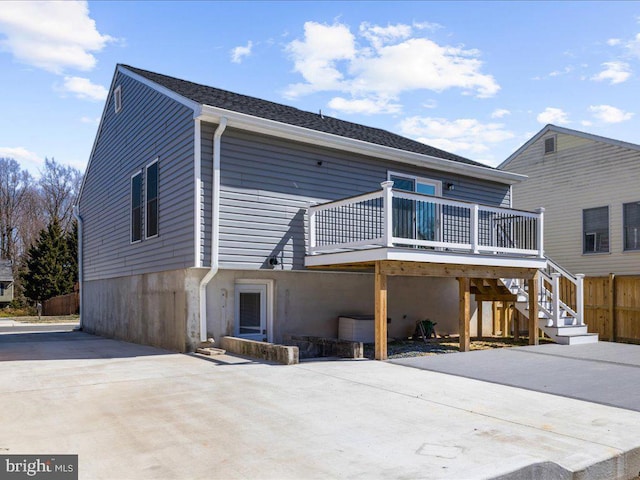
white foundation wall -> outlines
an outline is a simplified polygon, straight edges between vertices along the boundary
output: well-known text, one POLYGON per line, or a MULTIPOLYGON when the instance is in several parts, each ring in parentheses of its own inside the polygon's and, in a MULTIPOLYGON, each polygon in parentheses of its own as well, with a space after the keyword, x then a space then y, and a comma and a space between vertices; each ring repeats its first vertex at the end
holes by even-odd
MULTIPOLYGON (((273 280, 273 321, 271 342, 281 342, 285 334, 313 335, 327 337, 336 337, 338 330, 338 317, 342 315, 372 315, 374 311, 374 279, 372 274, 358 273, 343 273, 249 270, 220 270, 207 287, 207 334, 217 339, 225 335, 235 335, 235 288, 237 280, 273 280)), ((413 333, 416 321, 428 319, 437 323, 436 329, 439 334, 456 334, 458 330, 458 282, 451 278, 411 277, 388 277, 388 316, 391 320, 388 332, 390 337, 398 338, 407 337, 413 333)))

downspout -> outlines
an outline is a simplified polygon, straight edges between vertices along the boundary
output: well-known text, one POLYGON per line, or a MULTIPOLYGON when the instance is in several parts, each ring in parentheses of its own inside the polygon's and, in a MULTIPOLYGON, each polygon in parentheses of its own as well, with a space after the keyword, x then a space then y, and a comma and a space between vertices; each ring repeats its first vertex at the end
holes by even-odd
POLYGON ((83 324, 83 274, 83 221, 79 213, 79 205, 73 205, 73 214, 77 222, 78 234, 77 242, 78 246, 77 256, 78 272, 79 294, 79 310, 80 316, 79 329, 82 330, 83 324))
POLYGON ((200 342, 207 342, 207 317, 206 313, 207 305, 206 288, 208 284, 214 277, 217 273, 219 268, 219 240, 220 226, 219 222, 220 202, 220 151, 221 137, 225 130, 227 125, 227 119, 221 116, 219 124, 214 133, 213 138, 213 163, 212 186, 212 214, 211 223, 212 227, 211 240, 211 265, 210 269, 201 281, 199 286, 200 316, 200 342))

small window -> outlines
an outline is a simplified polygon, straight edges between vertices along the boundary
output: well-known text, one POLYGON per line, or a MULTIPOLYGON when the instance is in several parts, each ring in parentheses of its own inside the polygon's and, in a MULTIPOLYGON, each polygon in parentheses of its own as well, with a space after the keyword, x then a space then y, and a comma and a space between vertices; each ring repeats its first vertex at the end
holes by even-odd
POLYGON ((0 296, 4 296, 5 294, 5 287, 4 283, 0 282, 0 296))
POLYGON ((143 201, 142 180, 142 172, 138 172, 131 177, 131 241, 132 243, 140 241, 142 238, 142 217, 143 213, 142 208, 143 201))
POLYGON ((635 202, 631 203, 623 204, 624 244, 624 250, 640 250, 640 202, 635 202))
POLYGON ((587 209, 583 210, 583 253, 605 253, 609 252, 609 207, 599 207, 597 208, 587 209))
POLYGON ((115 113, 119 113, 119 112, 122 108, 122 91, 121 86, 119 86, 115 89, 114 94, 114 105, 115 113))
POLYGON ((556 150, 556 138, 557 137, 553 136, 545 139, 544 144, 544 152, 545 154, 554 153, 556 150))
POLYGON ((156 160, 146 167, 146 188, 145 192, 146 216, 146 238, 154 237, 158 235, 158 160, 156 160))

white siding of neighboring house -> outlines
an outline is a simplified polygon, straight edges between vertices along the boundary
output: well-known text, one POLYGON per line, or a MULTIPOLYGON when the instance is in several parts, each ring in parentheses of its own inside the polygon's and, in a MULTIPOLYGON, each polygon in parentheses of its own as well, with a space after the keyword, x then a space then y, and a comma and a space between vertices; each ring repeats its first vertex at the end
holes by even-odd
POLYGON ((513 207, 523 209, 532 209, 542 205, 545 209, 545 251, 553 259, 572 272, 595 276, 611 274, 640 274, 640 251, 623 251, 623 204, 640 200, 640 151, 599 141, 561 133, 548 132, 504 166, 505 170, 528 175, 527 180, 513 187, 513 207), (609 206, 609 253, 583 254, 582 209, 609 206), (557 135, 557 152, 544 155, 544 139, 551 135, 557 135))

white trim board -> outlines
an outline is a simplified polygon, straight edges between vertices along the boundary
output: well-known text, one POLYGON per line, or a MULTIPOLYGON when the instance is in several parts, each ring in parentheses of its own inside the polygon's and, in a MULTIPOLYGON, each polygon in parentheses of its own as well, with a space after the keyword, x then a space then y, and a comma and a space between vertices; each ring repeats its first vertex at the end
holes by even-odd
POLYGON ((467 265, 527 268, 546 268, 546 259, 530 257, 519 257, 495 255, 477 255, 450 253, 431 251, 414 252, 407 249, 389 248, 375 248, 362 250, 305 256, 305 267, 314 267, 386 260, 404 261, 430 263, 467 265))

